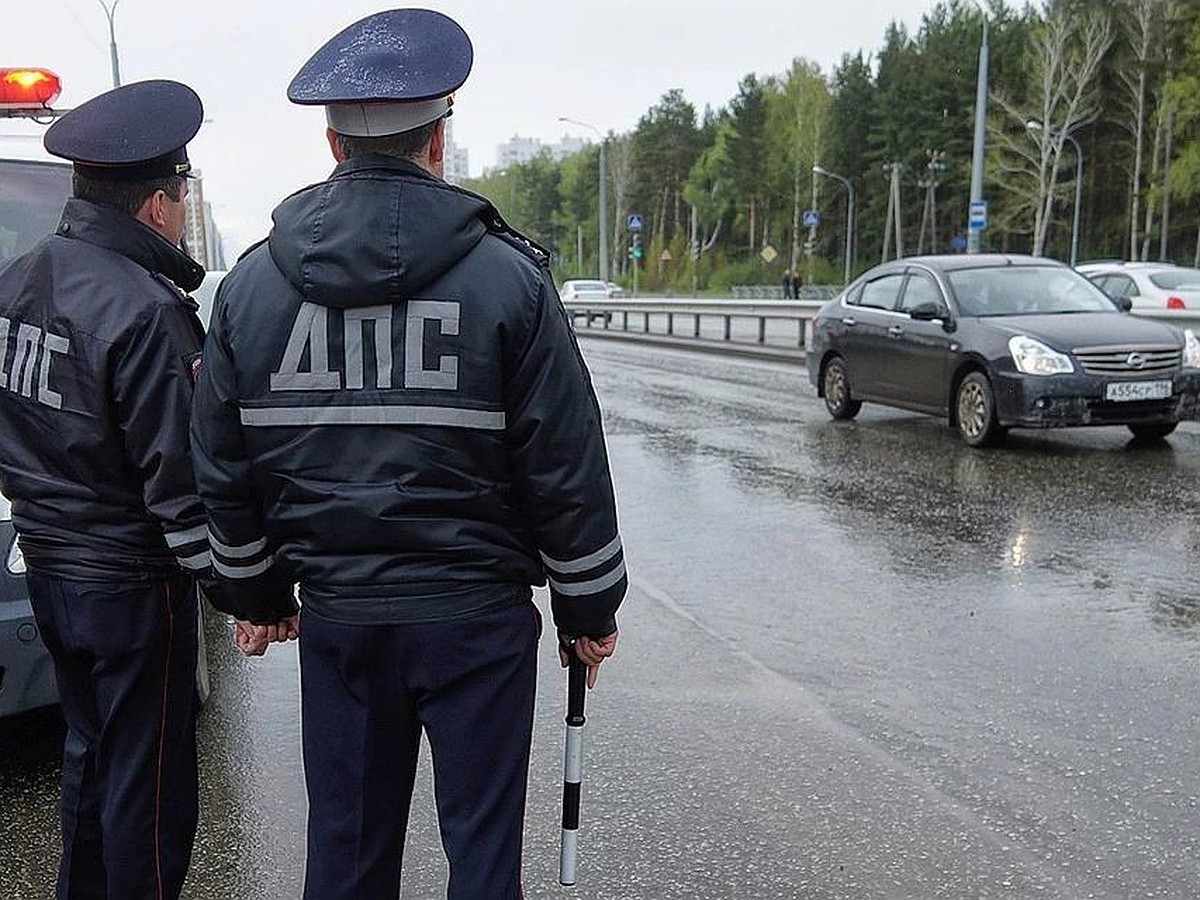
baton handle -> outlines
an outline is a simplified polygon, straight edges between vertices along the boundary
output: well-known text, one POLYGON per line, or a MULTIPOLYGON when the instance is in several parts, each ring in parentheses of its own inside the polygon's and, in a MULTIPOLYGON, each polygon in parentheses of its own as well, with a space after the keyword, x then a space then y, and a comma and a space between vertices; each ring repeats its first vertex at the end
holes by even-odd
POLYGON ((562 812, 562 839, 560 853, 559 882, 566 887, 576 884, 576 865, 582 774, 582 732, 585 721, 584 711, 587 667, 578 657, 572 646, 568 671, 568 688, 562 812))
POLYGON ((587 666, 576 654, 572 647, 568 672, 568 689, 566 725, 582 727, 585 723, 584 706, 585 706, 587 666))

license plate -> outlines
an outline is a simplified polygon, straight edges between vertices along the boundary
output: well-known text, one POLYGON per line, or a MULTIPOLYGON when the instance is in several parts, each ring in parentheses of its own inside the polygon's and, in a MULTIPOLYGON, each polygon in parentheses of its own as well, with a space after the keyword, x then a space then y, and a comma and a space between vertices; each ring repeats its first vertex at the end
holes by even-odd
POLYGON ((1170 398, 1172 391, 1172 382, 1168 380, 1159 380, 1155 381, 1125 382, 1110 383, 1106 385, 1105 396, 1108 401, 1118 402, 1156 400, 1170 398))

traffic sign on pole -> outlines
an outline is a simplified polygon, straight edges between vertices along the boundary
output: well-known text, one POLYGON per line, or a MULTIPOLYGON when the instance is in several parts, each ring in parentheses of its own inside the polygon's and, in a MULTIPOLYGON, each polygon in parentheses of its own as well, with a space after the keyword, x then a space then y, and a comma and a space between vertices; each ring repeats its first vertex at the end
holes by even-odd
POLYGON ((988 205, 986 201, 975 201, 970 203, 969 214, 969 229, 973 231, 981 231, 987 229, 988 217, 988 205))
POLYGON ((803 214, 803 225, 810 228, 819 226, 820 222, 820 213, 815 210, 806 210, 803 214))
POLYGON ((628 217, 627 229, 632 232, 637 232, 643 230, 643 218, 641 214, 630 214, 628 217))

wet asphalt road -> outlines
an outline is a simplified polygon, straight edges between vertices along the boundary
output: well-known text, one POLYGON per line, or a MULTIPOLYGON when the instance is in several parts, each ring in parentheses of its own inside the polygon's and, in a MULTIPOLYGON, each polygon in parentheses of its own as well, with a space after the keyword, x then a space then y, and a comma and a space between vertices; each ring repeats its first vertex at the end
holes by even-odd
MULTIPOLYGON (((584 339, 605 416, 632 581, 619 653, 589 698, 579 885, 569 892, 556 885, 563 679, 546 644, 536 729, 526 853, 526 896, 598 898, 1193 898, 1200 895, 1200 741, 1200 595, 1194 587, 1200 543, 1200 427, 1189 425, 1160 446, 1134 446, 1122 429, 1011 433, 1006 448, 972 452, 933 419, 868 406, 854 423, 831 423, 800 369, 584 339)), ((303 855, 304 793, 299 765, 295 646, 245 661, 230 651, 223 622, 210 622, 215 692, 202 717, 204 805, 188 898, 298 897, 303 855)), ((54 865, 57 729, 52 714, 0 723, 0 897, 46 897, 54 865)), ((444 881, 426 767, 414 804, 403 897, 442 897, 444 881)))

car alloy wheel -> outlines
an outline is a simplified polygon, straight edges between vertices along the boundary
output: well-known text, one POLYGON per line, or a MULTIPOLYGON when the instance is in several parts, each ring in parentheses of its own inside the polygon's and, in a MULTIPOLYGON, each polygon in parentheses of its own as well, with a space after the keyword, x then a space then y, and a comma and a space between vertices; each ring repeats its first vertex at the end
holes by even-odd
POLYGON ((958 429, 961 436, 968 445, 975 447, 981 447, 993 444, 1003 437, 1004 431, 996 422, 994 394, 986 375, 980 372, 971 372, 960 383, 957 394, 956 411, 958 429))
POLYGON ((853 418, 861 408, 861 402, 852 398, 849 379, 845 369, 844 361, 839 357, 834 357, 827 362, 823 380, 825 404, 830 415, 836 420, 844 420, 853 418))

